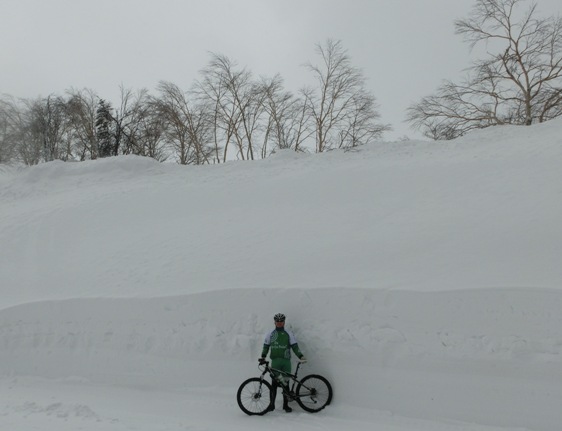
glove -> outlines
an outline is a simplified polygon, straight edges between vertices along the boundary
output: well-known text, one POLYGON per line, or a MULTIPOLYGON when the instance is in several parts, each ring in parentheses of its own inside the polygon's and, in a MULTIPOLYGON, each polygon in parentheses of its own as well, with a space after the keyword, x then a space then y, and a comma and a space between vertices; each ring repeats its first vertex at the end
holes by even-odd
POLYGON ((305 364, 303 363, 307 363, 307 360, 303 355, 300 359, 299 357, 299 362, 305 364))
POLYGON ((266 359, 262 357, 258 359, 258 361, 260 365, 265 365, 263 364, 267 363, 266 359))

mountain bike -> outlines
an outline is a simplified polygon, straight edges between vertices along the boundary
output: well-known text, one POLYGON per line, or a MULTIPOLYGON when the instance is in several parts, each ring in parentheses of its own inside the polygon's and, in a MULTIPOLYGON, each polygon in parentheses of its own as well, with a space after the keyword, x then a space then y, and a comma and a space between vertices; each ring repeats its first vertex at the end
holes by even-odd
POLYGON ((314 413, 319 411, 331 403, 333 393, 331 385, 325 377, 315 374, 308 375, 301 379, 298 378, 298 373, 301 363, 298 364, 294 374, 287 373, 270 367, 268 361, 260 359, 258 367, 262 372, 260 377, 253 377, 248 379, 241 384, 237 392, 237 402, 242 411, 249 415, 263 415, 270 411, 272 386, 264 377, 268 376, 276 380, 290 401, 296 401, 303 410, 314 413))

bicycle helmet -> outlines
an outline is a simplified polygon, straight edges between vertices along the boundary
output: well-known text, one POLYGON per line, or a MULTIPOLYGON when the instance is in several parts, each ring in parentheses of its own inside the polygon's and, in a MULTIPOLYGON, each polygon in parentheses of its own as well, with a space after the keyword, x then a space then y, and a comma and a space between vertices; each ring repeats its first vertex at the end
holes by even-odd
POLYGON ((285 322, 285 315, 281 313, 277 313, 276 315, 275 313, 274 320, 276 322, 285 322))

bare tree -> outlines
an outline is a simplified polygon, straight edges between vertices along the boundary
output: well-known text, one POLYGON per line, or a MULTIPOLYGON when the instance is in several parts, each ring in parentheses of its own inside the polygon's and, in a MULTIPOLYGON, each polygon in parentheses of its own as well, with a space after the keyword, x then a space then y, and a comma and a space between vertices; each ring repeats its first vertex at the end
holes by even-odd
POLYGON ((377 105, 374 97, 371 93, 359 92, 352 98, 348 114, 345 119, 345 121, 340 128, 339 135, 339 148, 344 149, 351 149, 380 139, 385 131, 391 130, 390 126, 386 124, 381 124, 376 121, 381 117, 377 110, 377 105))
POLYGON ((67 126, 66 115, 66 109, 64 100, 58 96, 51 95, 44 99, 40 98, 26 102, 28 111, 27 118, 27 124, 28 132, 32 143, 40 149, 42 161, 51 161, 60 158, 60 151, 67 126))
POLYGON ((130 89, 126 89, 121 86, 120 90, 121 98, 119 106, 113 113, 112 116, 115 123, 115 155, 120 153, 125 154, 139 154, 142 144, 140 141, 142 138, 142 126, 147 124, 145 120, 148 115, 149 105, 149 97, 148 92, 145 88, 135 92, 130 89))
MULTIPOLYGON (((317 82, 318 87, 305 89, 301 91, 315 123, 316 137, 316 152, 323 152, 330 149, 340 147, 342 143, 342 136, 348 134, 352 123, 356 127, 380 130, 380 133, 364 135, 356 129, 353 135, 358 136, 369 137, 368 141, 381 135, 383 131, 391 129, 388 125, 380 125, 376 123, 379 116, 375 108, 375 100, 365 87, 365 79, 361 71, 351 65, 351 60, 347 52, 343 47, 341 41, 328 40, 323 44, 318 44, 316 48, 322 62, 319 66, 310 64, 306 65, 317 82), (362 118, 360 122, 355 120, 360 117, 362 118)), ((354 142, 359 143, 358 139, 354 142)))
POLYGON ((482 43, 486 44, 488 52, 487 57, 474 63, 469 69, 469 75, 461 85, 447 81, 438 89, 437 94, 425 98, 408 108, 407 121, 427 135, 439 139, 447 139, 461 135, 473 129, 503 124, 527 125, 552 119, 562 114, 562 22, 561 17, 537 18, 537 4, 526 0, 477 0, 469 17, 455 22, 456 33, 463 36, 472 48, 482 43), (529 4, 524 10, 523 4, 529 4))
POLYGON ((295 97, 292 93, 284 90, 283 85, 283 79, 277 74, 273 79, 269 80, 263 79, 262 84, 263 91, 265 95, 264 108, 266 112, 268 121, 265 128, 264 139, 262 146, 262 158, 268 157, 269 153, 278 149, 291 149, 295 151, 301 151, 303 143, 313 135, 314 131, 310 121, 310 112, 305 103, 305 99, 295 97), (270 149, 268 145, 270 140, 272 144, 270 149))
POLYGON ((17 151, 19 160, 26 165, 35 165, 41 162, 43 154, 41 135, 36 132, 34 124, 35 122, 33 109, 34 101, 21 99, 18 108, 14 113, 16 114, 14 118, 14 126, 16 130, 14 138, 17 140, 17 151))
POLYGON ((96 133, 96 111, 99 98, 93 90, 87 89, 79 90, 71 89, 67 91, 68 98, 67 103, 67 113, 70 123, 70 132, 72 136, 74 152, 75 156, 80 160, 86 160, 87 158, 96 159, 98 156, 98 145, 96 133))
POLYGON ((34 109, 35 104, 40 102, 41 98, 33 101, 22 99, 16 99, 10 96, 6 96, 1 100, 0 107, 0 119, 1 129, 0 136, 2 164, 12 160, 16 160, 27 165, 34 165, 40 163, 43 159, 43 151, 41 135, 37 130, 34 109))
MULTIPOLYGON (((224 62, 228 59, 223 59, 217 56, 213 55, 211 60, 207 66, 201 71, 202 76, 201 80, 196 81, 193 92, 200 103, 207 106, 211 115, 211 120, 213 135, 213 161, 217 163, 226 162, 228 149, 233 137, 238 121, 235 117, 233 105, 227 101, 227 89, 226 80, 223 76, 223 71, 225 67, 224 62)), ((225 64, 228 66, 229 62, 225 64)))
POLYGON ((449 81, 444 82, 435 95, 424 97, 420 102, 408 108, 407 120, 415 127, 421 129, 426 137, 437 140, 442 139, 449 140, 463 135, 473 129, 484 128, 492 125, 509 123, 511 114, 505 110, 501 100, 501 92, 494 79, 468 79, 459 85, 449 81))
POLYGON ((212 149, 209 144, 210 139, 209 114, 204 105, 197 105, 191 106, 188 101, 187 96, 178 86, 169 82, 161 82, 158 87, 160 95, 154 102, 154 106, 159 116, 163 119, 166 126, 166 135, 171 146, 174 150, 180 164, 200 164, 209 163, 209 159, 212 155, 212 149))
POLYGON ((134 147, 134 154, 153 158, 159 161, 164 161, 168 159, 169 153, 166 148, 166 120, 160 116, 156 107, 149 102, 143 111, 143 115, 139 117, 138 127, 135 132, 134 147))
POLYGON ((258 142, 256 136, 261 132, 261 122, 265 109, 264 105, 267 95, 262 86, 258 83, 252 82, 247 90, 236 94, 235 99, 241 114, 241 123, 243 128, 236 130, 242 130, 243 133, 237 133, 236 136, 239 143, 239 151, 242 155, 242 159, 253 160, 256 158, 256 154, 260 154, 258 142), (246 151, 245 158, 243 154, 244 148, 246 151))
POLYGON ((68 145, 66 108, 64 100, 57 96, 51 95, 46 98, 38 98, 33 100, 6 98, 0 103, 0 139, 1 149, 6 148, 10 150, 11 158, 17 153, 19 160, 26 164, 31 165, 44 161, 51 161, 55 159, 64 159, 68 157, 67 151, 68 145))
POLYGON ((17 160, 17 145, 18 141, 17 137, 18 131, 18 121, 20 114, 16 101, 11 97, 5 96, 0 99, 0 164, 8 164, 17 160))
POLYGON ((134 154, 153 158, 159 161, 166 161, 170 153, 166 150, 166 118, 158 112, 158 103, 154 103, 155 99, 150 97, 147 90, 141 90, 135 93, 130 90, 122 90, 121 101, 121 107, 116 111, 115 116, 117 127, 116 133, 119 137, 118 140, 122 154, 134 154))
POLYGON ((260 128, 266 96, 261 85, 253 81, 251 72, 244 68, 238 69, 236 63, 224 55, 211 54, 211 59, 206 67, 201 71, 203 78, 196 83, 194 92, 209 108, 213 114, 214 135, 216 156, 218 156, 219 148, 222 148, 222 161, 226 162, 231 142, 236 145, 237 157, 244 160, 249 159, 254 159, 259 152, 257 146, 257 135, 260 131, 260 128), (225 143, 222 147, 219 142, 225 143))

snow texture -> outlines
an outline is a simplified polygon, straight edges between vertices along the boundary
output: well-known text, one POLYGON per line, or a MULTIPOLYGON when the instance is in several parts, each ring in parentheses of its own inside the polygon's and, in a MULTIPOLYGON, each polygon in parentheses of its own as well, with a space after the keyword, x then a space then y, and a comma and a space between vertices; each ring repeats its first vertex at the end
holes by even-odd
POLYGON ((559 431, 562 414, 562 120, 534 126, 490 128, 450 142, 386 142, 349 151, 307 156, 284 150, 263 161, 184 167, 131 156, 76 163, 52 162, 29 168, 0 167, 0 430, 239 430, 258 429, 431 431, 559 431), (263 417, 247 417, 239 409, 234 398, 238 384, 257 373, 257 358, 276 312, 283 312, 309 362, 302 372, 326 375, 334 387, 333 404, 314 416, 296 408, 290 416, 278 410, 263 417))

